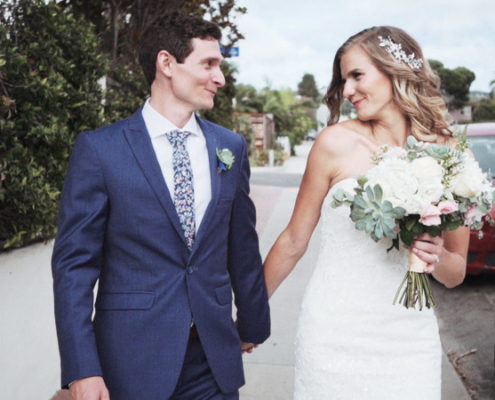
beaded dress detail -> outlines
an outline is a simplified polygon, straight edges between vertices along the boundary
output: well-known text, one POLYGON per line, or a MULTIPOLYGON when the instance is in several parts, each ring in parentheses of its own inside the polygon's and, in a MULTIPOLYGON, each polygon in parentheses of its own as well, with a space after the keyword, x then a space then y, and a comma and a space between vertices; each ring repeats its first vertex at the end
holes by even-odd
POLYGON ((420 311, 392 304, 396 292, 408 267, 408 253, 406 249, 387 251, 391 242, 383 241, 376 243, 364 232, 356 230, 349 216, 350 211, 348 207, 331 208, 332 195, 338 187, 351 192, 357 183, 353 177, 339 182, 332 187, 324 201, 321 213, 321 247, 316 267, 303 297, 296 336, 295 400, 441 400, 441 347, 437 321, 432 310, 424 308, 420 311))

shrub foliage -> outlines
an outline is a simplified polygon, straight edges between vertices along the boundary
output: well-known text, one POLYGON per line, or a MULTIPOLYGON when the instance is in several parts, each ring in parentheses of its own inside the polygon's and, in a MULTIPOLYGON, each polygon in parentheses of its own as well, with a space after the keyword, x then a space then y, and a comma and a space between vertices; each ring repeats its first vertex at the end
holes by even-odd
POLYGON ((97 51, 98 43, 90 24, 62 11, 54 2, 45 3, 41 0, 19 0, 13 3, 0 0, 0 232, 0 250, 55 237, 58 201, 70 154, 77 132, 103 125, 102 93, 97 80, 106 74, 106 67, 97 51))

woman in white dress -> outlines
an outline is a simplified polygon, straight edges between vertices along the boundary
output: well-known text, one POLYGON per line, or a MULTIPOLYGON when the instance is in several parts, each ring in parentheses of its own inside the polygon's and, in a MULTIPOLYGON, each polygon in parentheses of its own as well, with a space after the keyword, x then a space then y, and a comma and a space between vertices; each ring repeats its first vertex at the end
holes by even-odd
MULTIPOLYGON (((322 233, 320 255, 312 278, 305 292, 298 324, 296 343, 295 399, 310 400, 322 399, 439 400, 441 396, 441 348, 436 317, 431 309, 418 310, 392 304, 395 293, 407 269, 407 249, 386 251, 391 243, 375 242, 362 231, 356 230, 346 207, 330 208, 332 193, 339 187, 351 191, 357 184, 355 177, 365 174, 374 165, 370 157, 384 144, 404 147, 408 136, 413 135, 419 140, 450 145, 454 143, 447 118, 447 111, 440 92, 440 82, 425 59, 417 42, 404 31, 393 27, 375 27, 361 32, 346 41, 335 55, 332 81, 324 99, 331 112, 329 126, 321 132, 313 146, 290 223, 277 240, 265 261, 265 276, 270 297, 306 251, 311 236, 321 216, 322 233), (338 123, 344 97, 354 105, 358 119, 338 123)), ((469 235, 469 228, 462 227, 435 238, 425 234, 417 238, 411 247, 417 256, 428 264, 424 271, 449 288, 459 285, 464 279, 469 235)))

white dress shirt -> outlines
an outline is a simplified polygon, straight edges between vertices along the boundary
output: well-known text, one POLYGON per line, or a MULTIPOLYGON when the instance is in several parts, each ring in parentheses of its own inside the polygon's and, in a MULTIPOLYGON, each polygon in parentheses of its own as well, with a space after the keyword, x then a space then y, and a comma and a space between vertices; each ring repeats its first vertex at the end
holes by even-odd
POLYGON ((186 148, 190 157, 193 176, 195 210, 196 232, 197 232, 211 198, 211 184, 209 160, 205 137, 193 113, 192 112, 191 117, 184 127, 180 129, 153 108, 150 104, 150 100, 148 99, 142 109, 142 115, 164 178, 173 201, 174 198, 173 147, 166 136, 166 133, 176 130, 192 132, 186 140, 186 148))

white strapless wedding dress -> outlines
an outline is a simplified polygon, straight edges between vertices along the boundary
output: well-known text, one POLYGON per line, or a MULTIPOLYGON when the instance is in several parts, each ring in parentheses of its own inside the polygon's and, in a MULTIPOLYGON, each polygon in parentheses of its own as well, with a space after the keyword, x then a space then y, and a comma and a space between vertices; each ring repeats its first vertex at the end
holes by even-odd
POLYGON ((321 215, 321 246, 316 268, 306 290, 301 306, 296 339, 295 400, 441 400, 441 345, 436 317, 431 309, 415 310, 392 304, 396 292, 407 270, 407 250, 386 252, 391 243, 383 241, 376 243, 365 233, 357 230, 349 216, 350 208, 343 206, 336 209, 331 208, 332 195, 339 187, 351 192, 357 184, 356 179, 345 179, 332 187, 323 204, 321 215))

